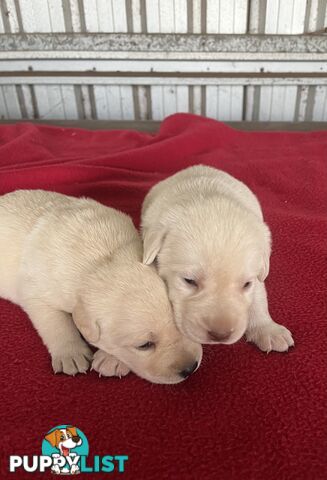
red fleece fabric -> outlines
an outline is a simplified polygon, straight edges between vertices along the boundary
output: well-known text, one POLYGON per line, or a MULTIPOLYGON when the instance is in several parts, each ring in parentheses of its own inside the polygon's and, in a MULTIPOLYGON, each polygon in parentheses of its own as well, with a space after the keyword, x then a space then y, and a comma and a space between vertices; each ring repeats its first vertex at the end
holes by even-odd
MULTIPOLYGON (((238 131, 216 121, 187 114, 177 114, 166 119, 156 135, 134 131, 95 131, 24 124, 0 126, 0 194, 19 189, 46 189, 77 196, 87 196, 131 214, 138 225, 142 200, 152 185, 179 170, 194 164, 206 164, 222 169, 246 183, 258 196, 273 236, 273 250, 267 286, 272 317, 289 328, 294 335, 295 347, 286 354, 272 353, 267 355, 243 340, 233 346, 206 346, 202 367, 185 382, 176 386, 153 385, 131 374, 121 380, 100 378, 93 372, 73 378, 52 373, 49 355, 29 320, 19 307, 0 300, 0 363, 1 375, 0 408, 2 422, 0 439, 1 465, 0 478, 29 478, 28 473, 9 474, 8 455, 40 455, 43 436, 54 426, 69 423, 82 430, 90 442, 90 455, 129 455, 124 474, 92 474, 85 478, 165 479, 288 480, 322 480, 327 478, 327 332, 326 309, 326 199, 327 132, 250 132, 238 131)), ((35 473, 32 478, 44 478, 50 474, 35 473)))

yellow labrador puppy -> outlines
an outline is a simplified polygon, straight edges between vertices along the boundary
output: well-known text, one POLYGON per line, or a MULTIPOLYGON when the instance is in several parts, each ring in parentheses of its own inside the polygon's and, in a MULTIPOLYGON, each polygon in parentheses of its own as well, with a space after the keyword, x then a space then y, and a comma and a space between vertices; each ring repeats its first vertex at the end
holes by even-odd
POLYGON ((92 356, 90 349, 79 333, 79 330, 87 341, 100 349, 95 355, 92 366, 103 375, 125 375, 131 370, 150 381, 158 383, 178 383, 192 373, 200 364, 202 352, 201 346, 181 335, 175 325, 171 307, 164 284, 154 269, 142 264, 142 243, 131 220, 127 215, 88 199, 78 199, 50 192, 21 190, 0 197, 0 295, 21 306, 29 316, 51 355, 54 371, 73 375, 87 370, 92 356))
POLYGON ((166 282, 174 310, 176 323, 182 333, 196 342, 233 344, 246 333, 246 337, 264 351, 285 351, 294 344, 291 334, 285 327, 274 322, 269 314, 264 280, 268 276, 271 247, 271 238, 269 229, 263 220, 262 212, 257 198, 245 185, 224 172, 205 166, 194 166, 179 172, 153 187, 145 198, 142 214, 142 228, 144 244, 144 263, 150 265, 157 259, 158 272, 166 282))

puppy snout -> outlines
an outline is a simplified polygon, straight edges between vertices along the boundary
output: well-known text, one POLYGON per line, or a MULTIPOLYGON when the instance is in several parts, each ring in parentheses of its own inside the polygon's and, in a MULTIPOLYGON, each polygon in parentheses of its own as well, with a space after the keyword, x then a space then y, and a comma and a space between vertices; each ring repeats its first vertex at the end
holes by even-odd
POLYGON ((80 441, 80 437, 78 436, 73 436, 72 439, 74 443, 78 443, 80 441))
POLYGON ((198 363, 196 360, 196 362, 188 366, 184 369, 179 372, 179 374, 182 378, 186 378, 192 374, 197 368, 198 367, 198 363))
POLYGON ((211 330, 209 331, 208 332, 208 338, 210 342, 222 342, 227 340, 230 338, 232 331, 218 332, 211 330))

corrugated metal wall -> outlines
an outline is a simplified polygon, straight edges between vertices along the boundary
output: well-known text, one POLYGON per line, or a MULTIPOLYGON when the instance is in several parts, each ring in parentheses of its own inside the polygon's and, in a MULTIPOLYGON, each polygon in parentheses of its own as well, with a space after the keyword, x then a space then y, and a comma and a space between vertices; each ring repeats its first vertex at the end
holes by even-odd
POLYGON ((179 111, 188 111, 223 120, 290 121, 327 121, 327 37, 324 33, 327 25, 327 0, 0 0, 0 37, 4 38, 0 52, 0 117, 12 119, 27 118, 62 119, 160 120, 169 114, 179 111), (271 51, 262 53, 259 45, 253 50, 230 53, 222 49, 215 51, 210 45, 212 34, 243 34, 235 42, 247 41, 249 34, 276 35, 276 40, 271 40, 271 51), (122 50, 111 47, 99 49, 96 42, 88 42, 84 33, 124 34, 125 46, 122 50), (303 33, 319 34, 319 48, 294 55, 296 44, 303 33), (186 52, 174 50, 174 45, 184 42, 185 33, 189 38, 194 34, 204 34, 203 45, 192 51, 192 41, 186 52), (289 42, 287 52, 278 44, 279 35, 294 34, 294 45, 289 42), (21 47, 15 45, 15 34, 27 34, 21 47), (63 33, 67 33, 63 48, 59 47, 63 33), (50 46, 49 33, 57 44, 56 48, 50 46), (155 44, 158 33, 167 35, 160 36, 160 49, 155 44), (30 50, 30 39, 39 44, 30 50), (140 42, 134 34, 144 34, 140 42), (147 38, 152 48, 146 48, 147 38))
POLYGON ((237 33, 298 34, 321 31, 327 26, 327 0, 1 0, 0 33, 64 32, 145 33, 237 33))

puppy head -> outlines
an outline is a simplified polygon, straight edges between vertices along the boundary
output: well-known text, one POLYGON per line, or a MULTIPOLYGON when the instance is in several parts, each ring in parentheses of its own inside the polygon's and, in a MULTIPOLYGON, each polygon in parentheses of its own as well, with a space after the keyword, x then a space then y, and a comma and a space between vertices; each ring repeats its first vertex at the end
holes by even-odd
POLYGON ((230 200, 209 198, 205 200, 177 208, 173 214, 167 215, 161 225, 144 232, 144 263, 151 263, 157 255, 158 272, 168 286, 169 296, 174 308, 175 319, 180 331, 193 340, 203 343, 233 343, 242 337, 247 327, 250 307, 253 297, 255 282, 264 280, 269 270, 270 242, 270 233, 268 227, 251 213, 241 208, 230 200))
POLYGON ((202 356, 202 349, 200 345, 183 336, 176 327, 171 306, 164 283, 153 268, 136 262, 123 263, 114 261, 99 268, 89 280, 81 294, 80 299, 73 313, 73 317, 77 326, 86 339, 95 346, 115 356, 124 363, 133 371, 140 376, 154 383, 179 383, 194 371, 200 364, 202 356))
POLYGON ((45 438, 52 446, 58 448, 63 447, 71 449, 82 443, 82 441, 79 436, 77 432, 75 427, 72 426, 60 429, 56 429, 46 435, 45 438))

